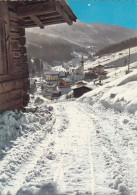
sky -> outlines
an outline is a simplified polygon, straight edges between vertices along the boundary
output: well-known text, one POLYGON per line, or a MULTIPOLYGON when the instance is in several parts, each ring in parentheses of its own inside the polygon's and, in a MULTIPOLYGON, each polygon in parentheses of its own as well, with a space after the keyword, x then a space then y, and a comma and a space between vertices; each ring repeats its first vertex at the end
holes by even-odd
POLYGON ((67 0, 68 3, 79 20, 83 22, 90 23, 98 22, 102 23, 109 24, 119 25, 124 27, 133 29, 137 29, 137 0, 67 0))

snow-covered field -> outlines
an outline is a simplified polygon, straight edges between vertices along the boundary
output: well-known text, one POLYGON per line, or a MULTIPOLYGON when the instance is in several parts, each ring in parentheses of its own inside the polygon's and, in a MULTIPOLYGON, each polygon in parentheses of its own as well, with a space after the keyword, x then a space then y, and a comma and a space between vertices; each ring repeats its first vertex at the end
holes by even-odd
MULTIPOLYGON (((86 71, 87 69, 95 66, 99 64, 104 65, 110 63, 112 63, 113 66, 113 61, 115 61, 121 58, 125 57, 129 55, 129 49, 124 49, 126 50, 123 50, 120 52, 113 53, 108 55, 105 55, 99 58, 100 57, 96 57, 95 61, 94 62, 88 61, 86 61, 85 66, 86 71)), ((130 53, 133 54, 137 53, 137 47, 134 47, 130 49, 130 53)), ((108 69, 107 71, 109 71, 108 69)))
POLYGON ((66 100, 65 97, 55 101, 49 101, 36 94, 30 103, 26 113, 9 111, 0 115, 0 195, 91 195, 137 195, 137 116, 137 63, 131 64, 131 73, 125 75, 126 68, 111 69, 109 76, 106 80, 103 80, 103 85, 84 95, 77 100, 73 99, 66 100))

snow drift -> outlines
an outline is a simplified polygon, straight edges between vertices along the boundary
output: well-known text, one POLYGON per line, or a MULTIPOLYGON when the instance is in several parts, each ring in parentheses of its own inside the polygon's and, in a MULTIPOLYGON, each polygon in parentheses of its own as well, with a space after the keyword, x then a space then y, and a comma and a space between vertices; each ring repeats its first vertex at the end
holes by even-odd
MULTIPOLYGON (((33 131, 31 132, 37 131, 37 127, 42 128, 45 123, 46 125, 47 121, 51 120, 51 113, 52 107, 48 107, 44 104, 41 104, 43 105, 38 107, 38 106, 29 107, 28 106, 26 114, 21 111, 18 112, 17 110, 13 111, 7 111, 0 115, 0 157, 1 159, 11 146, 13 141, 17 139, 20 136, 27 133, 33 131)), ((36 101, 40 103, 40 102, 37 97, 36 101)))
POLYGON ((130 82, 124 85, 120 86, 114 87, 111 89, 106 93, 103 96, 100 100, 103 105, 107 108, 110 107, 114 109, 119 110, 121 112, 123 112, 125 110, 129 111, 131 113, 135 113, 137 110, 137 83, 135 80, 134 82, 130 82))

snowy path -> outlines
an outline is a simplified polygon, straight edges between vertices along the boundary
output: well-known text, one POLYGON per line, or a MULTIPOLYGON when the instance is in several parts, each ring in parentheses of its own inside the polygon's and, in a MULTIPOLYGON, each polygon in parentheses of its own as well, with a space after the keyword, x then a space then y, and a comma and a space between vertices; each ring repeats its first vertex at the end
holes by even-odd
POLYGON ((121 122, 122 114, 110 110, 106 110, 98 105, 92 106, 78 102, 72 101, 68 102, 56 103, 52 105, 54 108, 56 121, 51 121, 39 131, 29 135, 20 137, 12 148, 0 163, 0 183, 1 195, 52 195, 59 194, 78 195, 83 195, 87 194, 91 195, 137 195, 137 189, 136 185, 137 181, 137 149, 132 146, 137 144, 137 136, 136 132, 131 130, 129 125, 121 122), (47 134, 46 128, 48 128, 50 133, 47 134))

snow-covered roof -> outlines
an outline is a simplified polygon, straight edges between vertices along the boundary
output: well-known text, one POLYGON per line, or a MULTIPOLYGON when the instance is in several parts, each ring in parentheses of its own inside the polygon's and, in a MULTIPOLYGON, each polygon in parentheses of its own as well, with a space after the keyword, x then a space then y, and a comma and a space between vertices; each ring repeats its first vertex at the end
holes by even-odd
POLYGON ((59 79, 64 81, 67 82, 71 82, 71 80, 67 78, 61 78, 63 79, 59 79))
POLYGON ((91 75, 89 76, 96 75, 96 73, 86 71, 85 74, 86 76, 91 75))
POLYGON ((52 92, 47 92, 43 93, 44 95, 45 96, 52 96, 52 92))
POLYGON ((50 88, 58 86, 55 84, 46 84, 44 87, 50 88))
POLYGON ((75 70, 73 71, 77 70, 80 70, 81 68, 81 66, 77 66, 69 69, 72 71, 75 70))
POLYGON ((97 75, 106 75, 108 73, 106 72, 102 72, 97 75))
POLYGON ((53 72, 46 72, 46 75, 59 75, 59 72, 55 71, 51 71, 53 72))
POLYGON ((59 72, 59 76, 66 76, 66 72, 59 72))
POLYGON ((54 95, 56 93, 57 94, 61 92, 60 90, 53 90, 54 95))
POLYGON ((88 68, 88 70, 95 70, 95 68, 88 68))
POLYGON ((89 86, 78 86, 76 85, 70 88, 73 90, 81 88, 88 88, 92 90, 93 89, 89 86))
POLYGON ((89 83, 83 80, 82 80, 80 82, 79 80, 76 84, 78 85, 81 84, 85 84, 89 83))
POLYGON ((77 67, 76 66, 75 70, 81 70, 81 66, 77 67))
POLYGON ((102 65, 96 65, 98 66, 94 66, 94 68, 101 67, 105 67, 102 65))

